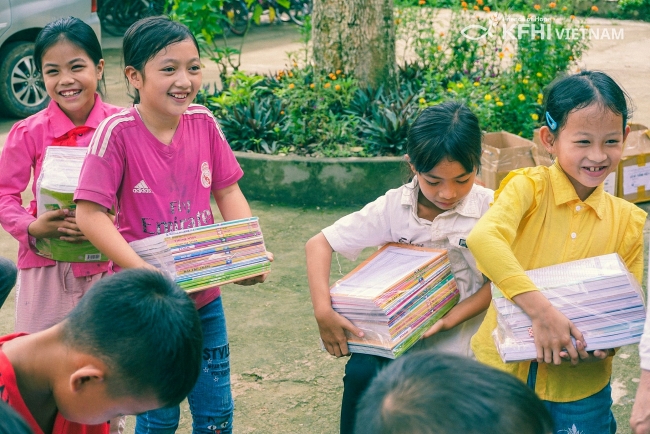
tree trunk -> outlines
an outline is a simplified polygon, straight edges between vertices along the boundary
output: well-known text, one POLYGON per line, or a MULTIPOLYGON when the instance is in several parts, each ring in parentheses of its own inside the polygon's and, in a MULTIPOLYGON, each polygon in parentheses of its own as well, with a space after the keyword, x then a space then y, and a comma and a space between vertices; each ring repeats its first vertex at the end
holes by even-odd
POLYGON ((382 85, 392 89, 396 84, 395 29, 393 18, 393 0, 313 0, 312 33, 314 66, 317 73, 329 73, 341 70, 352 74, 364 85, 376 88, 382 85))

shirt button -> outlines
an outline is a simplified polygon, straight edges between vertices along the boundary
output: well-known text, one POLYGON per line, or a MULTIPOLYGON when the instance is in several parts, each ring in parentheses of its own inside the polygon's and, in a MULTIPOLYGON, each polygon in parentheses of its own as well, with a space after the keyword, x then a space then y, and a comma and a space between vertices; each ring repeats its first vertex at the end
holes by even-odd
POLYGON ((579 205, 577 206, 576 207, 576 211, 580 211, 581 210, 581 206, 579 205))
POLYGON ((571 232, 571 238, 574 239, 578 236, 577 235, 574 231, 572 234, 571 232))

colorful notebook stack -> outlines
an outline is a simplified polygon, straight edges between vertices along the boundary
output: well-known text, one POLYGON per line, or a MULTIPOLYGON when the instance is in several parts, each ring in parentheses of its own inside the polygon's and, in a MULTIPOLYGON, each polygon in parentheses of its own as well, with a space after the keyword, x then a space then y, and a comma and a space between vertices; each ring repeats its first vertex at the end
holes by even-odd
POLYGON ((216 286, 260 275, 270 271, 270 262, 267 257, 264 241, 257 217, 247 218, 188 229, 173 231, 129 243, 131 247, 148 263, 169 273, 180 287, 189 292, 196 292, 216 286))
MULTIPOLYGON (((527 271, 526 273, 552 304, 556 308, 568 318, 582 333, 587 344, 587 350, 608 349, 639 342, 643 331, 645 316, 645 310, 640 286, 617 254, 610 254, 527 271)), ((531 320, 521 309, 503 296, 493 284, 493 302, 497 310, 497 326, 493 335, 499 353, 504 362, 512 362, 536 359, 536 352, 533 337, 531 320)))
POLYGON ((459 301, 459 292, 450 270, 450 264, 445 250, 436 250, 395 243, 391 243, 384 246, 333 286, 330 290, 333 308, 365 332, 363 338, 347 334, 349 351, 393 358, 400 356, 419 340, 426 330, 451 309, 459 301))
MULTIPOLYGON (((82 165, 88 148, 77 147, 50 146, 46 148, 40 175, 36 182, 37 216, 41 216, 44 212, 61 209, 70 209, 70 215, 74 216, 76 205, 73 200, 74 192, 77 186, 82 165)), ((72 243, 54 238, 30 239, 30 242, 40 255, 52 259, 65 262, 83 262, 108 261, 88 240, 77 243, 72 243)))

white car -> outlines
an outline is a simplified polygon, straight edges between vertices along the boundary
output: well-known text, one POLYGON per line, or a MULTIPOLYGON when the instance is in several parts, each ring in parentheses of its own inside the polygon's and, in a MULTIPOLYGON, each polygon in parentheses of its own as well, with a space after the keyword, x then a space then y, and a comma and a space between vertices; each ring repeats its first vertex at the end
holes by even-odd
POLYGON ((45 108, 49 100, 40 75, 36 70, 33 55, 34 42, 40 30, 48 23, 58 18, 74 16, 84 21, 92 27, 101 41, 100 21, 97 15, 97 0, 0 0, 0 114, 15 117, 26 117, 45 108))

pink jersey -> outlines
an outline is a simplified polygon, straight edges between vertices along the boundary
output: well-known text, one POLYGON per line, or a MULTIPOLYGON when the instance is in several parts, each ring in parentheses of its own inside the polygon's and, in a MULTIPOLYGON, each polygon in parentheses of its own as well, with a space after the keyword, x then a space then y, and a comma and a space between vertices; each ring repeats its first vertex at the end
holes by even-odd
MULTIPOLYGON (((79 185, 75 193, 75 200, 88 200, 108 209, 117 202, 116 226, 127 242, 174 230, 208 225, 214 222, 210 204, 211 192, 233 185, 242 177, 243 172, 211 112, 205 107, 191 104, 181 118, 172 142, 168 145, 163 144, 147 129, 135 108, 131 108, 108 118, 99 127, 94 135, 80 175, 79 185)), ((194 297, 197 306, 201 307, 219 296, 219 287, 197 293, 194 297)))
MULTIPOLYGON (((55 261, 39 256, 30 250, 27 227, 36 219, 36 199, 32 200, 26 210, 22 205, 21 193, 27 189, 33 172, 33 180, 38 179, 46 147, 76 127, 55 102, 51 101, 46 109, 14 124, 6 140, 0 159, 0 225, 19 242, 18 268, 23 269, 54 265, 55 261)), ((99 96, 95 94, 95 103, 84 126, 94 129, 107 117, 124 109, 103 102, 99 96)), ((72 270, 76 277, 87 276, 107 271, 107 263, 72 263, 72 270)), ((92 130, 75 138, 76 146, 85 147, 91 142, 92 130)), ((36 182, 32 182, 31 190, 35 198, 36 182)))

